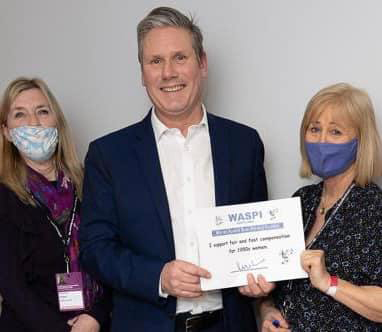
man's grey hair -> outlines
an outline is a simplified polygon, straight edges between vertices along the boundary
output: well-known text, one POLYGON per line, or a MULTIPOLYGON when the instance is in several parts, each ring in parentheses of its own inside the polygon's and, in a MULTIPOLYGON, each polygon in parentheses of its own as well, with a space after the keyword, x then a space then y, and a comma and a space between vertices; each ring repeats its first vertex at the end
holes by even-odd
POLYGON ((157 7, 150 12, 146 17, 141 20, 137 27, 138 53, 138 59, 142 66, 143 60, 143 41, 146 35, 154 28, 167 27, 173 27, 182 28, 190 32, 192 37, 192 45, 199 63, 204 53, 202 33, 200 29, 195 23, 193 16, 188 17, 177 10, 169 7, 157 7))

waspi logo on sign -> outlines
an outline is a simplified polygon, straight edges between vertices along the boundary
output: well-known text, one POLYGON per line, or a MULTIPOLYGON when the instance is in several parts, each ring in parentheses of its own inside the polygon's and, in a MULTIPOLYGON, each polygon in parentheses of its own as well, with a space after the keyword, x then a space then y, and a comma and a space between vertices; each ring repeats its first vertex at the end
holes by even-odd
POLYGON ((257 220, 262 219, 263 217, 262 211, 250 211, 248 212, 238 213, 234 213, 228 214, 228 218, 229 222, 234 223, 240 224, 241 223, 248 223, 253 222, 257 220))

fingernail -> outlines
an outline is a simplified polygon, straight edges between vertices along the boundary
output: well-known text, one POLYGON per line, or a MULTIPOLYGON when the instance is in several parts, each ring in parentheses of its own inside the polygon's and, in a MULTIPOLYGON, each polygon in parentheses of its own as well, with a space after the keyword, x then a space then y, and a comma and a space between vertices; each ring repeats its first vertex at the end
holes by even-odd
POLYGON ((277 328, 281 327, 280 326, 280 321, 278 320, 273 320, 272 323, 272 325, 276 327, 277 328))

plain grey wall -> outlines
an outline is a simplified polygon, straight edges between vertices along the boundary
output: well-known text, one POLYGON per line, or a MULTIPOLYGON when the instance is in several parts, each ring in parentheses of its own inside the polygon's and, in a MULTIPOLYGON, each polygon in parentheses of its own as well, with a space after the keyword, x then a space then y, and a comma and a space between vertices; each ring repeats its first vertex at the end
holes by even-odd
POLYGON ((380 17, 382 3, 378 1, 328 0, 317 1, 295 0, 244 0, 194 1, 104 0, 0 0, 0 88, 2 92, 8 82, 20 75, 39 76, 45 79, 57 97, 73 130, 81 156, 85 155, 89 141, 108 132, 128 125, 142 118, 150 105, 140 79, 135 32, 138 21, 152 8, 161 5, 169 5, 194 14, 203 30, 209 63, 209 76, 206 94, 207 109, 213 113, 231 118, 257 128, 264 141, 266 150, 266 167, 271 198, 287 197, 306 182, 298 177, 299 160, 298 131, 305 105, 311 96, 323 86, 341 81, 345 81, 366 89, 373 99, 379 123, 382 103, 382 45, 381 41, 382 21, 380 17))

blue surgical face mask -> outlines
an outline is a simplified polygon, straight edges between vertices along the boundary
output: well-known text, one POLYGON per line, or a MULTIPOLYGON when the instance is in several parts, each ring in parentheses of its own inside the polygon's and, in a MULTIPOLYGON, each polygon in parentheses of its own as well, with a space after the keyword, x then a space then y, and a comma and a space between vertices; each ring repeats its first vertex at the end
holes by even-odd
POLYGON ((316 175, 324 179, 340 174, 350 167, 356 159, 357 154, 358 140, 354 139, 348 142, 340 144, 328 143, 313 143, 305 142, 305 147, 312 171, 316 175))
POLYGON ((58 141, 58 132, 57 128, 51 127, 47 128, 36 126, 21 126, 9 130, 10 134, 13 143, 22 154, 31 160, 36 161, 45 161, 50 159, 55 152, 58 141))

